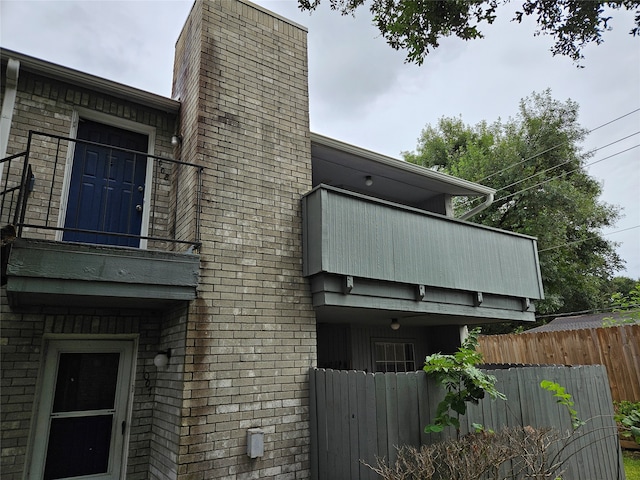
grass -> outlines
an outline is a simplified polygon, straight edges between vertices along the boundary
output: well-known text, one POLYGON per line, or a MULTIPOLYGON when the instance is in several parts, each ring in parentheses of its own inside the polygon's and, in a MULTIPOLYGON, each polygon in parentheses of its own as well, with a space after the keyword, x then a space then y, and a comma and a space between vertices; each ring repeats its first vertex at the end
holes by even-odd
POLYGON ((626 476, 627 480, 640 480, 640 451, 625 450, 623 453, 623 459, 625 471, 626 476))

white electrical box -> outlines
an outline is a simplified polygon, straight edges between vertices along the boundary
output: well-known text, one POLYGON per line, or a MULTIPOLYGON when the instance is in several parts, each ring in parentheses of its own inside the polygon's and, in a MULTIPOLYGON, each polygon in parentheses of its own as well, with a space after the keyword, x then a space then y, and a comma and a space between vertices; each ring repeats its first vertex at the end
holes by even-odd
POLYGON ((251 458, 256 458, 264 456, 264 433, 262 429, 258 428, 251 428, 247 430, 247 455, 251 458))

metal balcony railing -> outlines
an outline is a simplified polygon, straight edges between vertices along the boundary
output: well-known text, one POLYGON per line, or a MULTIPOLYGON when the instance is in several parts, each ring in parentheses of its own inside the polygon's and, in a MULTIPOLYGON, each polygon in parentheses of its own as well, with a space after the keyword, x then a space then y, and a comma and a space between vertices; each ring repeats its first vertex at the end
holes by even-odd
POLYGON ((30 130, 25 151, 0 160, 0 221, 3 231, 18 237, 146 248, 150 249, 178 251, 199 249, 200 243, 200 219, 203 167, 186 162, 103 144, 34 131, 30 130), (74 178, 71 169, 72 162, 87 162, 88 171, 96 154, 106 156, 105 171, 95 172, 101 181, 89 186, 82 179, 74 178), (126 157, 127 166, 118 174, 119 180, 109 170, 116 156, 126 157), (114 194, 114 182, 123 180, 130 187, 124 187, 118 195, 114 194), (133 171, 144 172, 144 183, 134 184, 133 171), (99 192, 99 200, 94 202, 90 196, 99 192), (80 209, 85 220, 78 221, 80 209))
POLYGON ((5 236, 12 230, 12 235, 15 235, 15 226, 23 215, 22 206, 26 204, 26 200, 21 197, 28 196, 30 189, 30 185, 33 175, 30 170, 30 166, 25 162, 26 152, 22 152, 0 160, 0 173, 2 173, 2 191, 0 191, 0 224, 5 230, 5 236))

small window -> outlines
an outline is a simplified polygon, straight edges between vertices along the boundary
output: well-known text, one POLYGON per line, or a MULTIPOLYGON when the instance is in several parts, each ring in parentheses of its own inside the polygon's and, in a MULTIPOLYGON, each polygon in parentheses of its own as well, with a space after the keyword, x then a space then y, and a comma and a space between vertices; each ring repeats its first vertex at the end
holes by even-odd
POLYGON ((415 366, 414 345, 411 343, 395 342, 374 342, 374 355, 375 371, 384 373, 391 372, 405 372, 416 371, 415 366))

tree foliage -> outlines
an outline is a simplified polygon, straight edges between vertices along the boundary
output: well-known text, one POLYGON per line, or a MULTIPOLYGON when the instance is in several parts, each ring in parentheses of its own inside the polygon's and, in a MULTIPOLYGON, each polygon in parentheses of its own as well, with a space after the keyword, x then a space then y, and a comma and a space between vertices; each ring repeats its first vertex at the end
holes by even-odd
POLYGON ((425 433, 441 432, 446 426, 452 426, 456 428, 457 438, 460 433, 460 417, 466 414, 468 403, 477 404, 488 393, 491 397, 506 400, 505 396, 495 388, 496 378, 480 370, 476 365, 482 362, 482 354, 476 350, 478 343, 479 329, 470 330, 469 335, 455 354, 447 355, 436 353, 426 357, 423 369, 426 373, 435 376, 436 381, 445 388, 446 394, 444 398, 438 405, 433 424, 425 426, 425 433))
MULTIPOLYGON (((492 206, 473 217, 473 222, 537 237, 540 263, 546 299, 536 304, 540 313, 571 312, 605 307, 608 303, 611 276, 623 265, 615 250, 615 244, 605 239, 599 229, 614 225, 619 215, 619 208, 598 201, 602 186, 585 171, 585 164, 592 154, 581 151, 580 144, 588 132, 578 124, 578 105, 570 100, 563 103, 553 99, 549 90, 539 94, 535 93, 521 101, 518 116, 505 122, 499 120, 491 124, 482 122, 474 126, 465 125, 460 118, 442 118, 436 126, 427 126, 422 132, 416 151, 402 153, 407 161, 492 187, 498 191, 492 206)), ((471 209, 471 204, 459 201, 454 207, 458 212, 471 209)))
MULTIPOLYGON (((480 27, 484 24, 492 24, 496 18, 498 7, 511 0, 455 0, 439 1, 383 0, 327 0, 332 9, 344 15, 353 14, 360 6, 368 6, 374 23, 390 46, 397 50, 407 50, 407 61, 422 64, 428 53, 439 46, 440 39, 454 35, 463 40, 469 40, 483 37, 480 27)), ((611 9, 636 9, 635 26, 630 32, 634 37, 640 34, 640 2, 629 0, 607 1, 563 0, 524 0, 521 9, 517 11, 514 20, 520 23, 525 16, 535 16, 538 28, 535 34, 551 35, 556 42, 551 49, 552 53, 568 56, 577 62, 583 57, 582 50, 589 43, 602 44, 604 32, 611 29, 607 6, 611 9)), ((298 0, 300 10, 313 11, 322 0, 298 0)))
POLYGON ((626 294, 621 292, 614 293, 611 297, 611 303, 613 308, 613 312, 619 314, 615 317, 605 317, 603 320, 603 326, 610 327, 628 324, 634 324, 640 322, 640 281, 626 294))
POLYGON ((571 394, 567 392, 565 388, 561 385, 559 383, 548 380, 542 380, 540 384, 541 388, 552 393, 557 403, 565 407, 570 416, 572 426, 574 430, 586 424, 585 422, 579 418, 577 410, 574 408, 575 402, 574 402, 571 394))
POLYGON ((635 290, 640 282, 640 278, 634 279, 629 277, 621 276, 617 276, 612 279, 609 286, 609 291, 612 296, 615 294, 620 294, 624 296, 629 296, 633 290, 635 290))

